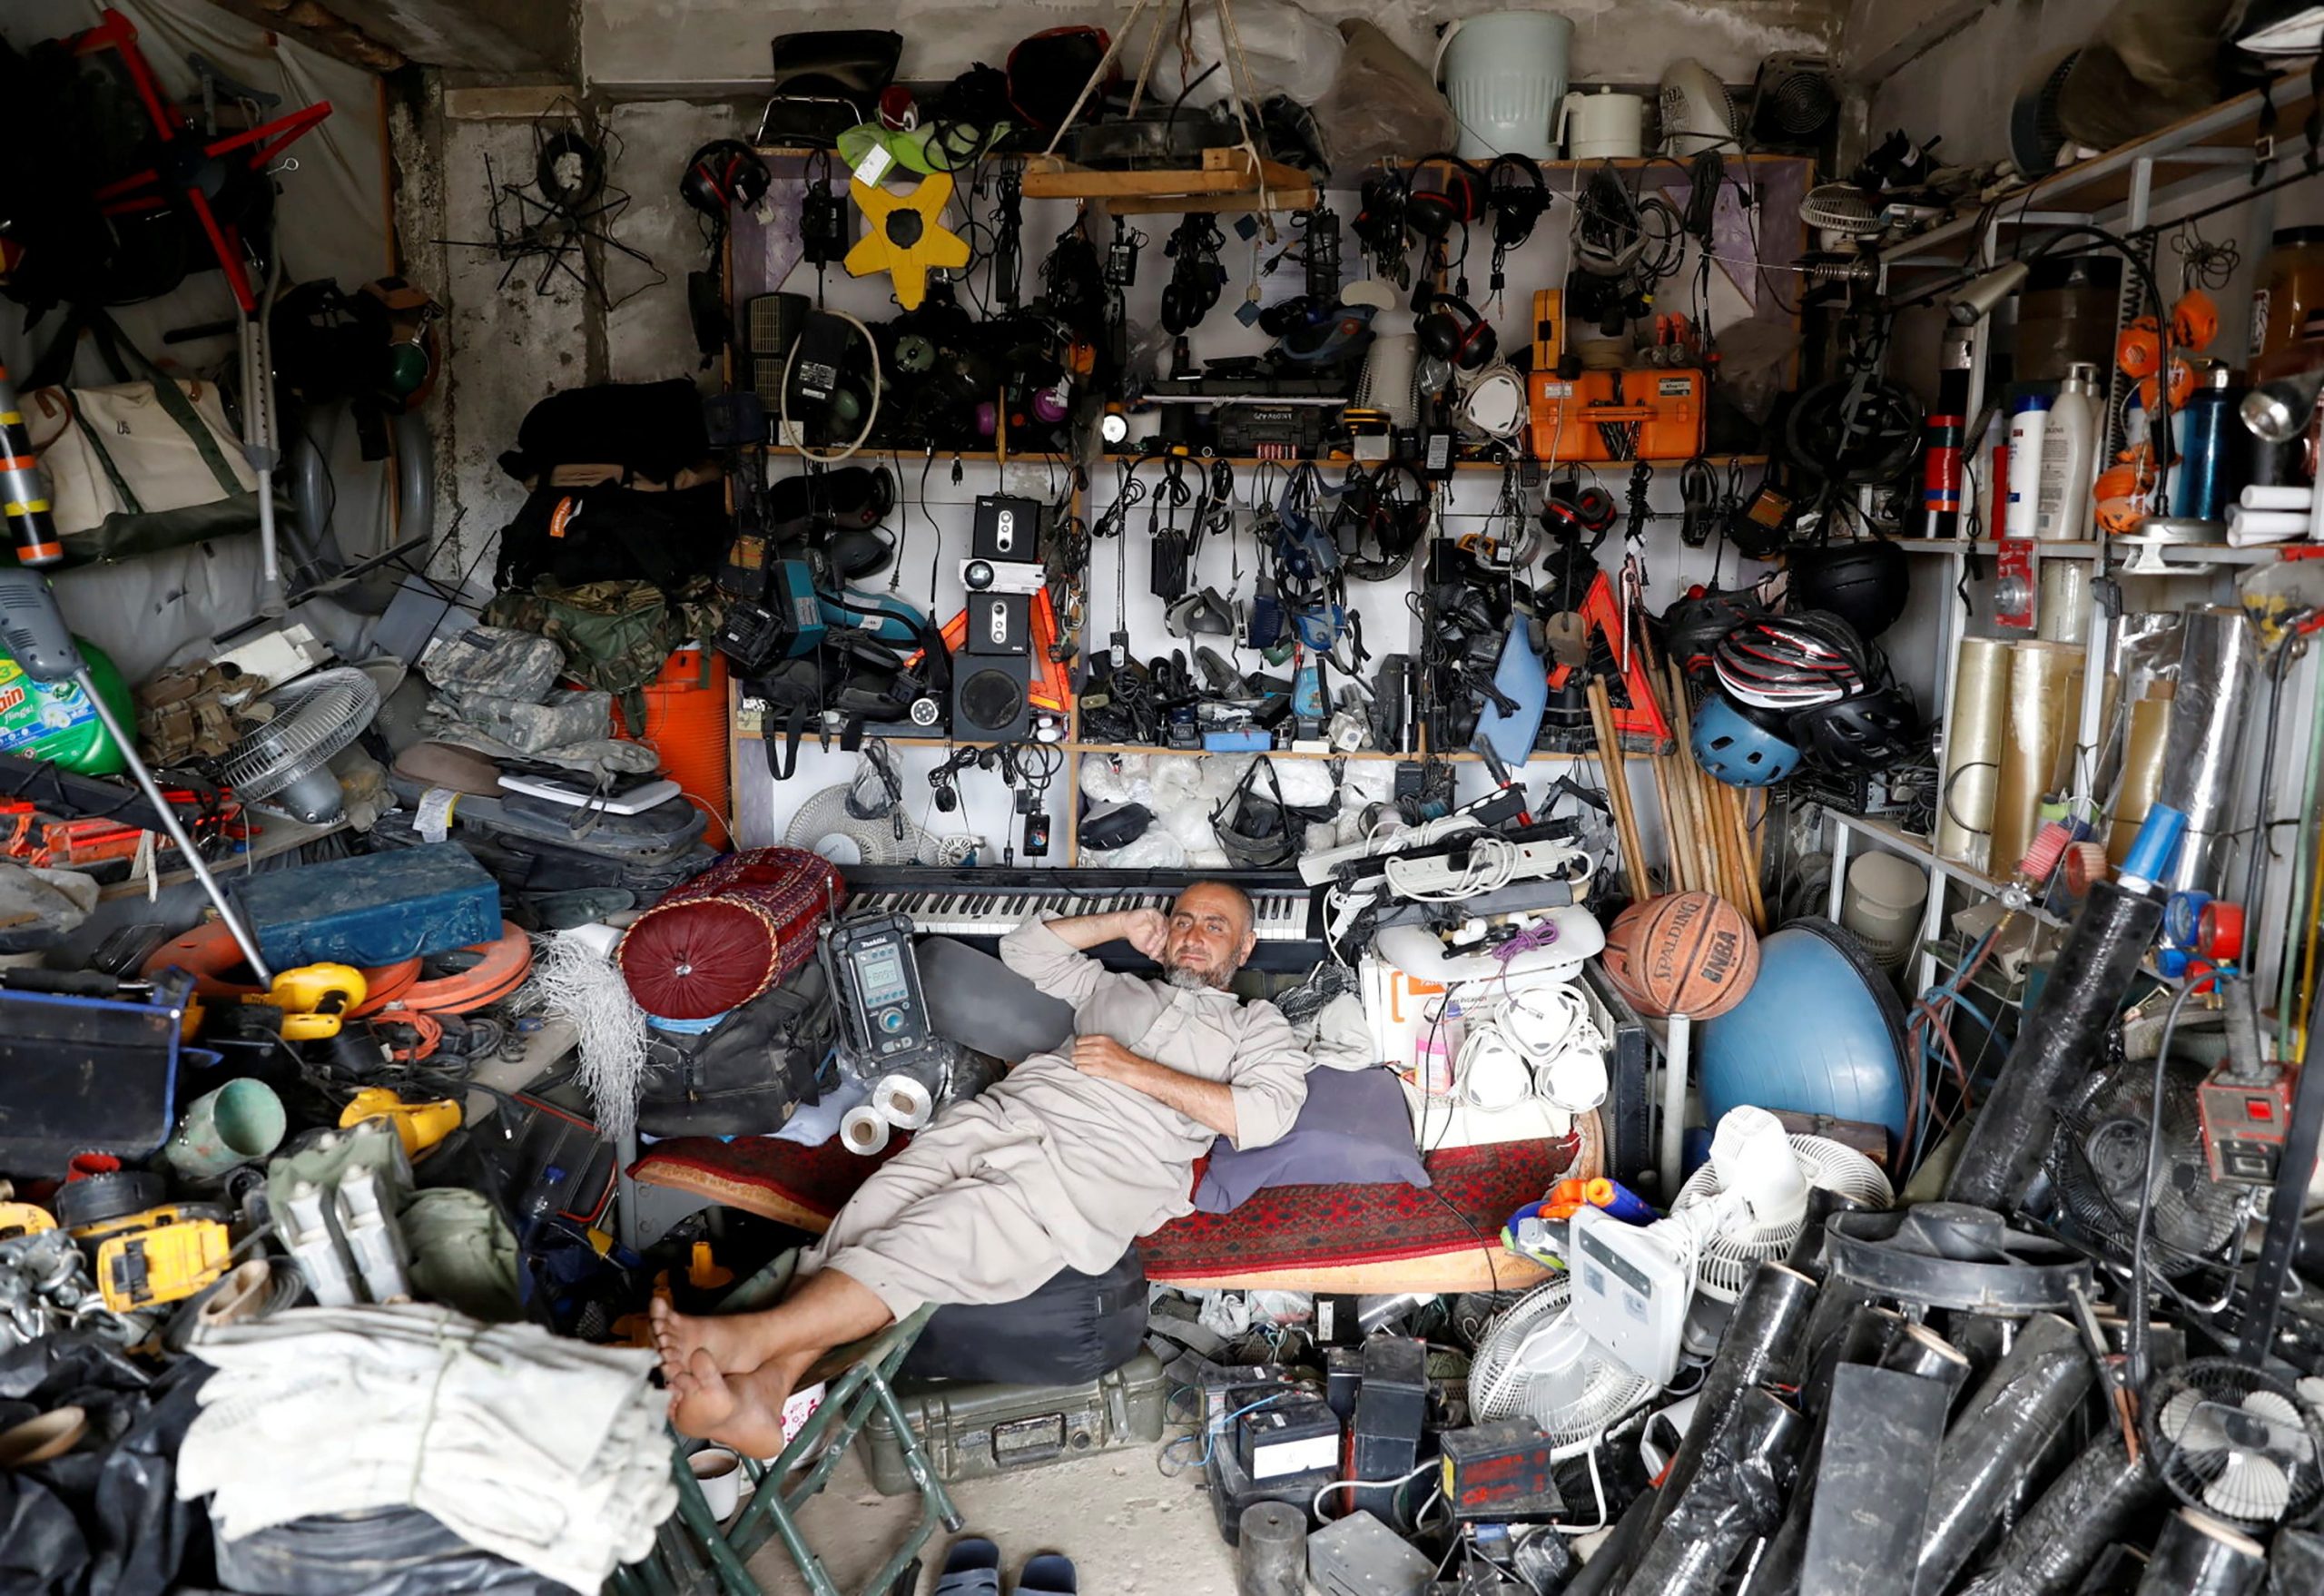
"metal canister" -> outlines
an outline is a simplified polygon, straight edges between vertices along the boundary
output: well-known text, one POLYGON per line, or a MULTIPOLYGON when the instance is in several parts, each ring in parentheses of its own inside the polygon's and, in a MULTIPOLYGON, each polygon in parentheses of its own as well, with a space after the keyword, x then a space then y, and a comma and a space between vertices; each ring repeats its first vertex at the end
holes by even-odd
POLYGON ((2224 366, 2215 364, 2206 369, 2182 408, 2180 430, 2181 453, 2171 498, 2173 510, 2181 517, 2210 522, 2224 520, 2227 507, 2234 502, 2244 484, 2233 479, 2239 473, 2242 456, 2230 434, 2240 428, 2236 416, 2243 393, 2233 386, 2233 372, 2224 366))

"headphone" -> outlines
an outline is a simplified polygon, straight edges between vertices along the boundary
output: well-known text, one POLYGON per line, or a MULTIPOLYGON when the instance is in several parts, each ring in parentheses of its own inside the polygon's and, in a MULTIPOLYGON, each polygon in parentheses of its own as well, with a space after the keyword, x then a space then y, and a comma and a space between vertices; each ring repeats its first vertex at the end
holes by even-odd
POLYGON ((1484 217, 1489 189, 1486 174, 1472 163, 1450 153, 1439 153, 1416 161, 1404 173, 1403 218, 1407 226, 1433 244, 1440 243, 1455 225, 1465 227, 1484 217), (1421 172, 1431 166, 1442 167, 1443 179, 1422 187, 1421 172))
POLYGON ((1498 352, 1497 334, 1490 322, 1467 300, 1452 293, 1432 293, 1415 329, 1424 350, 1464 371, 1477 371, 1491 362, 1498 352))
POLYGON ((684 202, 711 218, 714 237, 723 233, 733 208, 753 209, 768 195, 772 177, 753 148, 734 139, 720 139, 701 146, 689 159, 679 186, 684 202))
POLYGON ((1538 222, 1549 207, 1551 199, 1539 164, 1531 157, 1512 153, 1497 155, 1486 168, 1487 195, 1493 216, 1493 240, 1496 251, 1504 252, 1522 246, 1531 237, 1538 222))

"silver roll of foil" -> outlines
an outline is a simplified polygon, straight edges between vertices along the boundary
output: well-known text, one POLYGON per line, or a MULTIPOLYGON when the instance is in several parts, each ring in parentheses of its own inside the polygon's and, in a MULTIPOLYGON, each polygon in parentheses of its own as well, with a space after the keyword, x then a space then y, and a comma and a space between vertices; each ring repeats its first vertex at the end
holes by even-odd
POLYGON ((850 1109, 842 1120, 839 1132, 842 1142, 851 1152, 866 1157, 873 1156, 884 1149, 890 1138, 891 1126, 879 1111, 867 1104, 850 1109))
POLYGON ((2220 864, 2232 823, 2228 815, 2257 666, 2257 635, 2240 609, 2190 609, 2183 624, 2177 685, 2156 802, 2186 814, 2188 832, 2169 883, 2174 890, 2217 889, 2220 864))
POLYGON ((914 1077, 901 1073, 892 1073, 880 1078, 872 1087, 868 1107, 875 1110, 891 1127, 912 1132, 925 1126, 933 1115, 934 1102, 930 1089, 914 1077))

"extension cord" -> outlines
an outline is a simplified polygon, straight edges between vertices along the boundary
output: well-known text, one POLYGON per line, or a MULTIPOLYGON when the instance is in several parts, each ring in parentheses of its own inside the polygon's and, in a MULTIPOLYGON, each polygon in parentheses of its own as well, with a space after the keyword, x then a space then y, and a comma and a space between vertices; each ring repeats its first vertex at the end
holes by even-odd
POLYGON ((1403 899, 1447 901, 1454 893, 1464 903, 1517 882, 1552 877, 1562 880, 1565 870, 1584 861, 1581 852, 1561 840, 1515 843, 1497 840, 1496 857, 1489 867, 1490 886, 1472 886, 1475 872, 1467 861, 1456 866, 1449 857, 1437 856, 1393 861, 1389 875, 1390 892, 1403 899))

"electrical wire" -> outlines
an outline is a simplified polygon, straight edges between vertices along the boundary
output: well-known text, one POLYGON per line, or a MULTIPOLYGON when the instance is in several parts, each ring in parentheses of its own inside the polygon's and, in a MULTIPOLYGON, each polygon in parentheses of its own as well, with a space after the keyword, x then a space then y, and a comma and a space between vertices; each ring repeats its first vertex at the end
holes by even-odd
POLYGON ((2127 1305, 2126 1381, 2132 1392, 2143 1390, 2148 1378, 2148 1299, 2147 1244, 2154 1190, 2159 1171, 2163 1097, 2171 1043, 2181 1011, 2200 983, 2191 980, 2183 983, 2166 1014, 2154 1062, 2149 1113, 2144 1178, 2133 1229, 2132 1268, 2127 1305))

